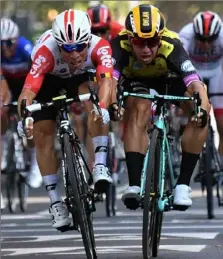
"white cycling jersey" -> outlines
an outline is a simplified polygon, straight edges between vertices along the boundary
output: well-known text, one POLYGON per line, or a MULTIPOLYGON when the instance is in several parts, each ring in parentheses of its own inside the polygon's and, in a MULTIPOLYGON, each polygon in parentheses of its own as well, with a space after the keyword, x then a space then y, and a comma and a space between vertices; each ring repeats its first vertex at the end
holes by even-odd
POLYGON ((183 27, 179 33, 179 36, 182 42, 185 49, 188 53, 193 62, 194 66, 199 70, 209 70, 217 68, 218 66, 222 64, 223 56, 223 26, 220 32, 219 37, 211 44, 209 49, 207 50, 202 50, 202 47, 199 47, 199 44, 196 44, 195 37, 195 35, 192 22, 183 27))
POLYGON ((198 73, 203 80, 208 80, 208 91, 211 95, 210 99, 216 113, 217 112, 223 113, 223 70, 222 66, 223 62, 223 25, 218 38, 211 44, 209 49, 204 51, 199 43, 197 43, 195 39, 195 35, 192 23, 189 23, 180 30, 179 35, 185 49, 189 55, 198 73))

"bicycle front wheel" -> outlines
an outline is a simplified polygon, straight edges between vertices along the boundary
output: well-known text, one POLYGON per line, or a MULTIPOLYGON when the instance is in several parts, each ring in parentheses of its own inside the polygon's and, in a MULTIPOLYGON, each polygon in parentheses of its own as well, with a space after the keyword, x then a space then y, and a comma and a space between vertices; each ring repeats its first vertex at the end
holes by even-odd
POLYGON ((14 213, 16 212, 17 202, 17 175, 15 159, 15 154, 14 156, 15 150, 15 143, 13 135, 13 132, 10 130, 8 130, 7 133, 8 146, 7 159, 6 182, 6 195, 8 204, 8 208, 10 213, 14 213))
POLYGON ((211 135, 211 131, 212 130, 208 129, 208 135, 205 150, 204 159, 203 164, 204 162, 205 181, 206 188, 207 194, 207 209, 208 219, 212 219, 214 218, 213 209, 214 211, 213 204, 213 174, 212 167, 213 155, 212 148, 213 143, 212 142, 213 140, 211 135))
POLYGON ((143 236, 142 240, 143 248, 143 258, 146 259, 151 258, 152 256, 156 257, 158 253, 159 244, 160 240, 162 224, 163 216, 163 212, 159 212, 157 203, 159 195, 159 174, 161 151, 161 146, 158 129, 154 129, 152 133, 151 142, 150 140, 149 161, 147 167, 147 173, 145 187, 144 203, 143 218, 143 236))
POLYGON ((20 173, 19 176, 19 178, 17 183, 18 193, 20 208, 21 211, 24 212, 26 211, 27 207, 27 201, 29 190, 29 188, 27 184, 26 183, 24 176, 23 177, 20 173))
POLYGON ((78 149, 75 149, 74 145, 70 142, 68 134, 64 134, 64 139, 63 137, 64 144, 64 148, 65 158, 67 163, 68 179, 69 184, 70 182, 71 190, 69 196, 74 210, 75 220, 78 224, 80 228, 84 246, 86 254, 88 259, 93 259, 97 258, 93 228, 92 220, 92 216, 89 212, 88 203, 88 187, 87 183, 84 178, 83 168, 80 163, 80 161, 82 158, 79 153, 78 149))

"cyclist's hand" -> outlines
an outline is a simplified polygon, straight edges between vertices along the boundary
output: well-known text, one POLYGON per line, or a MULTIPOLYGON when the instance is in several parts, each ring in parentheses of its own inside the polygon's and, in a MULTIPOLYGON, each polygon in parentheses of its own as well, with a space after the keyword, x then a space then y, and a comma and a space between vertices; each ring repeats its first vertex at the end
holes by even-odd
POLYGON ((123 119, 125 109, 123 108, 121 108, 120 112, 118 112, 119 108, 117 104, 118 103, 114 103, 110 105, 109 110, 110 116, 112 121, 119 121, 123 119))
POLYGON ((17 129, 19 136, 23 138, 26 137, 28 138, 26 139, 32 139, 33 137, 33 118, 31 117, 27 117, 25 121, 25 130, 24 127, 23 122, 22 120, 18 122, 17 129))
POLYGON ((197 119, 194 114, 193 117, 192 115, 191 121, 195 123, 197 127, 199 127, 204 128, 207 124, 208 120, 208 116, 206 110, 205 110, 201 108, 199 113, 197 115, 197 119))
POLYGON ((108 110, 104 108, 101 108, 101 117, 100 115, 95 113, 95 110, 94 113, 94 121, 97 121, 99 119, 104 123, 102 124, 107 124, 110 120, 110 118, 108 110))

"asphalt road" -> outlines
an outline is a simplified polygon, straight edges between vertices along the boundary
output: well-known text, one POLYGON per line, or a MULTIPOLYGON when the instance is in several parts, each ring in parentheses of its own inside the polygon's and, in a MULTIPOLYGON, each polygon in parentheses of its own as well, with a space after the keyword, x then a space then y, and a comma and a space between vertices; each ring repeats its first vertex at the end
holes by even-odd
MULTIPOLYGON (((86 258, 82 243, 81 235, 73 230, 62 234, 52 228, 48 213, 48 197, 44 196, 45 190, 41 187, 40 189, 32 191, 29 200, 29 206, 26 213, 8 214, 7 209, 2 213, 1 220, 1 254, 4 258, 27 259, 39 258, 50 259, 66 259, 75 258, 79 259, 86 258)), ((193 206, 185 212, 180 212, 174 211, 166 213, 164 219, 159 254, 158 258, 161 259, 218 259, 223 258, 223 208, 216 207, 215 213, 216 218, 212 220, 207 220, 206 215, 205 198, 201 196, 200 190, 195 188, 193 194, 193 206)), ((141 239, 142 225, 142 211, 138 210, 134 212, 126 210, 120 200, 118 202, 118 212, 116 217, 106 218, 105 213, 105 207, 103 203, 97 204, 97 211, 94 217, 94 228, 99 259, 115 258, 142 259, 141 239)), ((120 191, 125 187, 119 189, 120 191)))

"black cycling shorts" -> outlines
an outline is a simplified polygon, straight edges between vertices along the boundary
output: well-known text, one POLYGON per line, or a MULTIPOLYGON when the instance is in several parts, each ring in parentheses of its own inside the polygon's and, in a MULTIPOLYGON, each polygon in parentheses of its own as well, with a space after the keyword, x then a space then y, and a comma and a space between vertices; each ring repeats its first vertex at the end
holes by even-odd
MULTIPOLYGON (((81 84, 88 81, 88 78, 86 73, 68 78, 61 78, 54 75, 48 74, 45 77, 40 90, 37 95, 35 99, 36 101, 41 102, 50 102, 54 96, 55 97, 64 94, 64 90, 66 91, 66 95, 71 98, 77 96, 78 94, 78 89, 81 84)), ((54 107, 50 107, 48 108, 44 108, 40 111, 37 111, 32 114, 34 121, 35 122, 43 120, 56 120, 57 112, 55 108, 54 107)))
POLYGON ((12 100, 13 102, 18 100, 18 99, 23 88, 26 77, 18 78, 11 78, 5 77, 6 80, 8 84, 10 92, 11 92, 12 100))

